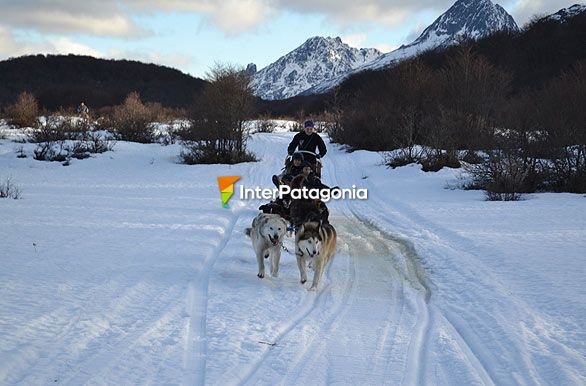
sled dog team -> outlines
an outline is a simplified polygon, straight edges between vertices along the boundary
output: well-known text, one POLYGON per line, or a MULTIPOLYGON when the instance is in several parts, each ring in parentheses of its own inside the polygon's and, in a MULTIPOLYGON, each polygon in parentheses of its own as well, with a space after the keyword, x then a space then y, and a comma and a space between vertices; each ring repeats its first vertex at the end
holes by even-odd
MULTIPOLYGON (((281 247, 290 221, 295 229, 295 253, 300 274, 300 283, 304 285, 307 281, 306 267, 314 270, 313 280, 310 290, 316 290, 324 270, 331 260, 335 250, 337 234, 333 226, 329 224, 327 208, 323 202, 318 200, 293 200, 289 199, 270 203, 260 207, 263 212, 255 217, 250 228, 246 228, 245 233, 251 238, 258 264, 258 278, 265 278, 265 259, 269 259, 271 276, 278 277, 279 266, 281 254, 281 247)), ((280 176, 273 176, 273 182, 277 185, 290 179, 290 185, 294 186, 299 185, 307 186, 310 182, 319 183, 320 169, 321 165, 317 161, 326 154, 327 149, 320 136, 313 132, 314 125, 312 121, 305 121, 304 130, 295 136, 288 148, 290 158, 287 170, 280 176), (300 153, 310 154, 302 165, 298 158, 300 153), (303 171, 304 167, 308 169, 302 174, 298 174, 303 171), (314 153, 319 149, 319 154, 314 153)))
MULTIPOLYGON (((335 251, 337 234, 333 226, 328 223, 306 222, 297 230, 295 237, 295 253, 300 274, 300 281, 303 285, 307 280, 306 267, 314 270, 313 280, 310 290, 316 290, 324 270, 330 261, 335 251)), ((269 259, 271 276, 278 277, 278 273, 281 254, 281 246, 287 230, 288 224, 279 214, 261 213, 254 218, 251 228, 246 228, 245 232, 252 240, 253 247, 255 251, 259 270, 257 276, 263 279, 265 275, 265 266, 264 259, 269 259)))

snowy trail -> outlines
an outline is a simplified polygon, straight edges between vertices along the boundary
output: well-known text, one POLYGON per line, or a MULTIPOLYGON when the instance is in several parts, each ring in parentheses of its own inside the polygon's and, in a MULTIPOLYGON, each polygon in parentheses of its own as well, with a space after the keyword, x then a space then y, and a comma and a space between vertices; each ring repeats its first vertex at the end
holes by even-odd
MULTIPOLYGON (((0 255, 0 385, 88 384, 281 385, 538 385, 549 384, 570 385, 586 383, 586 347, 579 342, 586 332, 571 319, 552 319, 515 293, 489 259, 499 260, 502 251, 451 229, 413 204, 424 205, 426 201, 406 193, 396 197, 386 191, 395 182, 368 152, 348 154, 330 143, 323 176, 324 183, 348 188, 353 184, 369 188, 369 200, 330 202, 331 221, 339 233, 337 252, 316 293, 307 291, 308 285, 300 285, 295 255, 283 251, 279 278, 256 278, 256 262, 250 240, 244 234, 263 200, 231 201, 229 210, 221 208, 216 176, 240 175, 246 187, 272 187, 270 177, 282 167, 284 153, 293 133, 254 134, 249 146, 260 162, 237 165, 182 166, 174 161, 179 147, 119 143, 116 151, 67 166, 13 158, 8 152, 0 153, 0 172, 17 174, 25 192, 24 200, 0 200, 0 233, 5 239, 0 255)), ((583 307, 581 303, 570 298, 568 307, 583 307)), ((292 238, 284 242, 290 251, 294 250, 292 238)), ((411 174, 399 181, 409 186, 411 174)), ((475 202, 469 205, 475 210, 481 205, 475 202)))
MULTIPOLYGON (((428 305, 430 290, 419 275, 421 267, 414 269, 410 258, 402 255, 407 248, 356 216, 349 205, 333 205, 331 221, 338 230, 339 238, 338 252, 317 294, 309 293, 298 282, 298 274, 293 254, 284 256, 281 276, 278 280, 268 279, 276 287, 260 293, 254 287, 250 296, 272 305, 279 302, 282 294, 275 295, 274 291, 288 290, 277 282, 286 276, 287 286, 297 286, 296 290, 286 294, 291 305, 284 316, 273 317, 264 315, 267 320, 259 320, 256 312, 241 316, 231 327, 223 320, 223 331, 216 332, 218 336, 228 336, 230 330, 245 326, 256 332, 257 322, 270 326, 268 335, 258 335, 256 350, 249 346, 250 355, 242 357, 245 351, 239 345, 238 358, 223 357, 209 358, 209 363, 221 363, 223 367, 215 379, 216 371, 212 368, 207 382, 214 384, 274 384, 277 378, 279 384, 352 384, 419 383, 429 318, 428 305), (364 315, 369 315, 369 319, 364 320, 364 315)), ((329 167, 324 173, 324 180, 335 178, 335 169, 329 167)), ((263 163, 280 162, 280 158, 264 154, 263 163)), ((226 316, 228 304, 222 303, 222 311, 212 313, 226 316)), ((263 306, 252 301, 250 307, 239 305, 240 310, 263 306)), ((285 147, 289 137, 285 135, 280 146, 285 147)), ((238 246, 230 246, 226 249, 238 250, 238 246)), ((292 239, 288 249, 293 250, 292 239)), ((232 292, 223 288, 221 292, 232 292)), ((211 325, 217 324, 212 318, 211 325)))

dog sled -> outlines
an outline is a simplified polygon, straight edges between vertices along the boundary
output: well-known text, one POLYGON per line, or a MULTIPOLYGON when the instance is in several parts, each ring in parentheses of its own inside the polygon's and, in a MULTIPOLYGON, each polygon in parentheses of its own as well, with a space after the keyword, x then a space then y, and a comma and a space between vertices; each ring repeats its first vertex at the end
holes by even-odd
MULTIPOLYGON (((258 208, 264 213, 271 214, 277 214, 284 218, 291 224, 290 231, 296 231, 303 223, 310 222, 328 223, 329 215, 329 211, 326 205, 323 201, 314 199, 293 199, 290 197, 280 197, 258 208)), ((317 181, 321 184, 321 180, 322 160, 313 152, 301 150, 289 155, 285 159, 285 166, 283 170, 290 170, 294 158, 301 154, 311 155, 316 160, 315 164, 310 164, 305 166, 310 166, 312 171, 315 176, 311 176, 312 180, 317 177, 317 181)), ((308 177, 302 174, 298 174, 287 184, 294 188, 300 188, 307 185, 308 177)))
MULTIPOLYGON (((317 177, 321 179, 322 161, 316 153, 310 151, 302 150, 296 150, 292 155, 288 155, 285 159, 284 166, 284 170, 288 169, 293 161, 294 154, 301 154, 302 156, 307 155, 312 156, 316 160, 315 164, 310 163, 311 168, 317 177)), ((307 162, 304 158, 303 161, 307 162)))

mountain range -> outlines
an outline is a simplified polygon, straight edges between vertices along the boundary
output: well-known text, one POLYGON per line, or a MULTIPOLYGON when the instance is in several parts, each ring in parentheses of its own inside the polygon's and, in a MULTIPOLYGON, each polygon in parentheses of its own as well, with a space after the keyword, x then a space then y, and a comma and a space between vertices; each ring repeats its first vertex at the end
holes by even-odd
POLYGON ((326 92, 337 85, 351 74, 369 69, 381 68, 414 56, 427 50, 451 46, 465 39, 479 39, 500 31, 518 32, 519 28, 513 18, 505 9, 489 0, 458 0, 444 13, 422 32, 416 40, 389 53, 383 54, 373 49, 355 49, 345 44, 339 39, 313 37, 299 47, 253 75, 253 89, 256 95, 264 99, 281 99, 300 94, 302 95, 315 94, 326 92), (356 51, 363 55, 355 55, 356 51))

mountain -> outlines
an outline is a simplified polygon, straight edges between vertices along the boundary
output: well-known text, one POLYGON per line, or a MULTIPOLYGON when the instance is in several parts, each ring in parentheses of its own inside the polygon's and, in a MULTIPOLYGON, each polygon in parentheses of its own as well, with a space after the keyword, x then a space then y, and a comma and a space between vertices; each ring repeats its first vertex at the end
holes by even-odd
POLYGON ((405 59, 413 57, 427 50, 446 47, 457 44, 465 39, 477 39, 485 37, 499 31, 519 32, 519 28, 513 18, 499 5, 494 3, 490 0, 458 0, 443 14, 436 19, 431 25, 427 27, 417 39, 408 45, 404 45, 389 53, 382 55, 373 61, 342 75, 322 83, 304 92, 306 94, 323 93, 339 84, 350 74, 370 69, 375 69, 385 67, 405 59))
POLYGON ((563 22, 570 18, 582 13, 586 11, 586 4, 576 4, 570 7, 562 9, 556 13, 550 15, 545 18, 547 20, 553 20, 563 22))
POLYGON ((193 77, 173 68, 127 60, 109 60, 69 54, 71 55, 29 55, 0 61, 0 108, 14 102, 19 93, 26 90, 33 93, 41 106, 52 110, 60 107, 77 106, 83 100, 92 109, 120 104, 129 92, 138 91, 143 101, 160 103, 164 106, 186 108, 193 104, 194 96, 199 93, 207 82, 193 77))
POLYGON ((294 96, 320 83, 351 71, 351 70, 369 63, 382 55, 380 51, 372 48, 368 49, 361 49, 353 48, 342 42, 340 38, 322 37, 312 37, 299 47, 279 59, 275 62, 253 74, 252 87, 256 95, 264 99, 272 100, 277 99, 283 99, 294 96))

